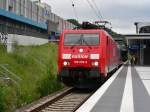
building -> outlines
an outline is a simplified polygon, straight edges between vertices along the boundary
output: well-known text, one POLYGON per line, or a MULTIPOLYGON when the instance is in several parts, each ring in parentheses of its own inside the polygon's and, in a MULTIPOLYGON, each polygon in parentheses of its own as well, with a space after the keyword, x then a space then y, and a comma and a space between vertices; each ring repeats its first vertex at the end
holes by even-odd
POLYGON ((150 22, 135 22, 136 30, 137 35, 138 34, 145 33, 150 33, 150 22))
POLYGON ((136 27, 136 30, 137 34, 131 34, 125 35, 127 41, 128 49, 129 53, 135 57, 136 59, 136 64, 141 65, 150 65, 150 58, 149 60, 150 52, 150 22, 137 22, 135 23, 136 27))
POLYGON ((31 36, 35 37, 46 38, 51 34, 57 35, 55 34, 60 33, 65 29, 71 29, 75 27, 74 25, 68 22, 62 18, 58 16, 51 11, 51 6, 47 5, 49 4, 41 3, 40 1, 22 0, 0 0, 0 32, 3 32, 9 34, 14 34, 31 36))

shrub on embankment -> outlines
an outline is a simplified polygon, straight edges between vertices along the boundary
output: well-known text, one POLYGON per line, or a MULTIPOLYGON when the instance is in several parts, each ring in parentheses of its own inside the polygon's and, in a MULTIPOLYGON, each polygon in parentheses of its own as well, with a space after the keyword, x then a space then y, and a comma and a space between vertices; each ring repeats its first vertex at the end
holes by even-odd
POLYGON ((47 95, 60 89, 64 86, 63 85, 57 81, 57 76, 56 78, 57 70, 57 45, 55 44, 45 44, 47 45, 37 46, 31 46, 25 47, 21 46, 17 46, 16 50, 12 53, 7 54, 3 47, 0 46, 0 112, 13 112, 17 108, 32 102, 33 101, 38 99, 43 96, 47 95))

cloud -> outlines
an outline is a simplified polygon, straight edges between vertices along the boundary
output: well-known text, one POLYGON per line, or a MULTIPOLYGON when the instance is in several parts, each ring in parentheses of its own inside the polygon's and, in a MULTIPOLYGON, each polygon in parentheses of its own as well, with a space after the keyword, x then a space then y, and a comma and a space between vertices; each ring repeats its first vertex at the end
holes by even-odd
MULTIPOLYGON (((150 16, 149 14, 150 10, 149 6, 150 2, 150 0, 94 0, 97 5, 102 13, 103 16, 105 20, 109 20, 112 24, 113 25, 113 29, 119 33, 135 33, 135 29, 134 22, 139 21, 146 21, 150 20, 150 16)), ((69 18, 75 18, 75 16, 73 8, 71 4, 71 0, 42 0, 42 1, 47 3, 52 6, 52 11, 58 15, 66 19, 69 18)), ((75 3, 75 8, 80 22, 83 21, 94 21, 98 20, 98 19, 93 12, 87 3, 86 0, 73 0, 75 3)), ((91 1, 93 0, 89 0, 91 1)))

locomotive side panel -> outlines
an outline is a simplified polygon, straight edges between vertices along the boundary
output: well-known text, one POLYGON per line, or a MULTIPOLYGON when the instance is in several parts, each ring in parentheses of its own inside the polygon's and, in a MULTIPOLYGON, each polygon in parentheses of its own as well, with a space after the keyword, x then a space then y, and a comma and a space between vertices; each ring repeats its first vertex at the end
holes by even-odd
POLYGON ((107 60, 108 72, 110 72, 119 66, 120 62, 119 61, 119 49, 116 42, 109 36, 107 36, 107 60))
POLYGON ((107 58, 106 51, 107 53, 106 47, 107 49, 106 42, 106 33, 105 32, 101 32, 101 46, 100 44, 101 47, 100 48, 102 52, 101 53, 100 63, 100 67, 101 73, 99 74, 103 77, 106 77, 107 75, 107 69, 106 71, 107 63, 107 58))

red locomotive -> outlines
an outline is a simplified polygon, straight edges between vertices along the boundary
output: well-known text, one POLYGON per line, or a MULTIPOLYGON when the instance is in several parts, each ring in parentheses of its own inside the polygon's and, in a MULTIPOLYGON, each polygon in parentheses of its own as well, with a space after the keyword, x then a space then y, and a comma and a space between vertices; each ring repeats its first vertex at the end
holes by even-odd
POLYGON ((119 49, 117 44, 109 34, 105 31, 101 29, 96 29, 98 30, 66 30, 61 34, 60 39, 59 45, 58 66, 58 74, 62 81, 67 85, 76 87, 80 88, 85 87, 90 87, 97 86, 102 83, 107 76, 107 74, 118 67, 120 63, 120 54, 119 49))

